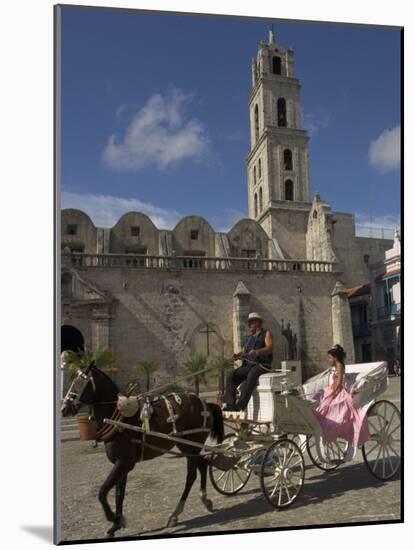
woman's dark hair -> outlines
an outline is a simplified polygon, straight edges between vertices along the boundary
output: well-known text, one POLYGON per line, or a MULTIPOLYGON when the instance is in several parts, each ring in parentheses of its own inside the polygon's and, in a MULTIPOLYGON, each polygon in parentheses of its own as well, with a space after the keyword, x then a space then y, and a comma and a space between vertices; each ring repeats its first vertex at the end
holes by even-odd
POLYGON ((333 348, 329 349, 327 353, 334 357, 336 359, 344 365, 346 354, 344 350, 343 347, 338 344, 336 344, 333 348))

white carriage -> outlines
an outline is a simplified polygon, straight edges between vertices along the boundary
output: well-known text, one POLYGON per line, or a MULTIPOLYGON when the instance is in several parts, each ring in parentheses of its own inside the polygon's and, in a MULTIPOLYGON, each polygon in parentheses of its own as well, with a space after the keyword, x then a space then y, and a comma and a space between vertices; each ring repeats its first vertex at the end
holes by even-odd
MULTIPOLYGON (((304 449, 306 449, 314 465, 325 471, 333 470, 343 463, 348 444, 340 439, 328 444, 324 442, 320 425, 313 411, 317 407, 324 388, 329 384, 330 368, 295 388, 286 388, 286 373, 269 373, 260 377, 260 385, 255 391, 249 404, 246 418, 227 418, 227 423, 233 427, 233 433, 227 435, 210 462, 210 478, 213 485, 220 493, 228 495, 236 494, 244 487, 253 471, 259 475, 261 487, 268 502, 275 508, 283 508, 289 506, 297 499, 304 484, 305 472, 304 449)), ((400 427, 400 411, 391 401, 376 399, 388 388, 388 371, 386 362, 346 365, 345 385, 356 390, 354 398, 368 415, 369 439, 362 448, 363 459, 370 473, 380 480, 390 479, 399 471, 401 459, 400 427)))

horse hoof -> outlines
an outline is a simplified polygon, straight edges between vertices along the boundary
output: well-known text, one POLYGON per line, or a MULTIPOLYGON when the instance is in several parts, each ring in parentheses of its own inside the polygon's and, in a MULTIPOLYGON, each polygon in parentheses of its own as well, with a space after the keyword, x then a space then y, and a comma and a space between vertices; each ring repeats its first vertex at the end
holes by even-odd
POLYGON ((213 510, 213 504, 211 500, 210 499, 206 499, 204 502, 204 504, 206 508, 209 512, 212 512, 213 510))
POLYGON ((115 536, 115 532, 114 534, 113 528, 112 528, 107 531, 107 538, 114 538, 115 536))
POLYGON ((174 527, 176 526, 178 522, 178 518, 175 516, 171 516, 168 521, 167 526, 168 527, 174 527))

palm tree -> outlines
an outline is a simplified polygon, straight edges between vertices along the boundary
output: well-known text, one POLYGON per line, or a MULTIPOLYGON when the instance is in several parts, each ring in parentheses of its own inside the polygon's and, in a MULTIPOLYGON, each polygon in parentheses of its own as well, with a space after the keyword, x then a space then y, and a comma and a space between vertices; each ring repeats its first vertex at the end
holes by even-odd
POLYGON ((204 381, 205 377, 204 378, 204 373, 200 375, 194 375, 194 373, 204 369, 207 363, 207 357, 202 354, 198 353, 194 353, 187 362, 184 363, 183 367, 185 371, 189 374, 194 376, 190 377, 194 379, 194 384, 195 392, 198 397, 199 391, 200 381, 204 381))
POLYGON ((219 388, 219 392, 223 394, 225 385, 225 372, 229 369, 233 367, 233 362, 225 357, 221 353, 211 358, 209 362, 209 366, 211 366, 213 372, 215 372, 218 376, 219 388))
POLYGON ((76 351, 68 350, 67 361, 70 365, 69 370, 69 374, 72 380, 75 376, 80 368, 88 368, 93 362, 97 368, 101 369, 114 366, 116 360, 115 355, 111 350, 104 348, 98 348, 93 351, 85 349, 76 351))
POLYGON ((148 359, 150 360, 145 360, 140 362, 136 368, 137 371, 145 375, 146 381, 146 391, 150 391, 151 380, 151 376, 155 371, 159 369, 159 364, 154 360, 148 359))

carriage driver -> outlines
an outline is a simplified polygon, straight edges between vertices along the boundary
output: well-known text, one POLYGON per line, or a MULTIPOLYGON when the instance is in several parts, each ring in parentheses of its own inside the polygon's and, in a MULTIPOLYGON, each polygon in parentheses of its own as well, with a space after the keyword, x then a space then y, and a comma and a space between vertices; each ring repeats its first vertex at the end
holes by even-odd
POLYGON ((244 410, 246 407, 260 375, 265 373, 270 370, 273 357, 273 340, 271 331, 263 328, 262 323, 262 317, 257 313, 253 312, 249 314, 247 321, 250 333, 244 351, 233 355, 233 360, 243 359, 243 364, 228 374, 226 379, 225 400, 226 404, 223 410, 240 411, 244 410), (237 403, 235 401, 236 389, 244 380, 245 382, 241 388, 241 392, 240 397, 237 403))

